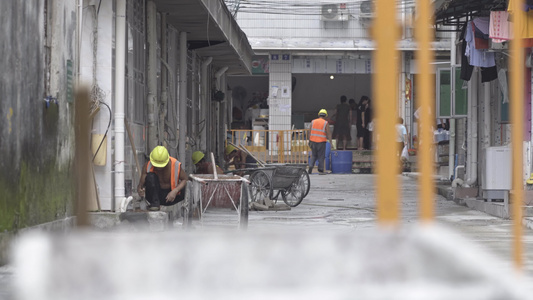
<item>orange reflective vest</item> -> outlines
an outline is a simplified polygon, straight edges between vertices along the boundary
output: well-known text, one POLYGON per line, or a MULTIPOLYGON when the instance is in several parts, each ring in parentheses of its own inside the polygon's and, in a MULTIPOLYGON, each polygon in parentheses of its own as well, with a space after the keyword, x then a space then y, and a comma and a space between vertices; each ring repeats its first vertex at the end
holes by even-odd
MULTIPOLYGON (((171 168, 171 190, 173 190, 178 186, 179 182, 179 178, 181 166, 181 163, 176 159, 172 157, 168 157, 170 158, 171 168)), ((146 171, 149 172, 154 172, 154 168, 151 163, 152 162, 148 162, 146 171)))
POLYGON ((318 119, 313 120, 311 124, 310 138, 310 141, 319 143, 322 142, 327 142, 326 127, 328 125, 327 121, 321 118, 316 118, 318 119))

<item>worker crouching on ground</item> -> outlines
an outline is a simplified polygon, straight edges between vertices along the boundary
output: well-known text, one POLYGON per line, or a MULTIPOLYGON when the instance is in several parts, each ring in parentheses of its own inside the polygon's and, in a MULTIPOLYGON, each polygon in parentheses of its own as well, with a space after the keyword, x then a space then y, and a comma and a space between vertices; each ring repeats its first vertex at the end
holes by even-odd
MULTIPOLYGON (((234 165, 236 169, 257 168, 257 161, 253 157, 249 155, 245 152, 231 145, 227 145, 225 149, 225 160, 228 167, 234 165)), ((242 176, 245 172, 239 172, 236 174, 242 176)))
POLYGON ((186 172, 181 167, 181 163, 176 159, 170 156, 167 149, 162 146, 156 146, 150 154, 150 160, 142 171, 142 174, 137 189, 139 196, 145 196, 149 204, 149 210, 155 211, 160 209, 160 205, 168 206, 173 205, 185 199, 186 186, 188 177, 186 172))
MULTIPOLYGON (((192 161, 195 166, 196 172, 195 170, 195 174, 214 174, 213 165, 214 164, 206 160, 205 155, 202 151, 195 151, 192 155, 192 161)), ((216 168, 217 174, 223 174, 224 172, 217 164, 216 168)))
POLYGON ((332 138, 328 123, 325 119, 327 116, 327 112, 325 109, 321 109, 318 114, 319 118, 315 119, 311 122, 311 125, 309 137, 309 146, 312 152, 311 160, 309 162, 309 166, 308 173, 311 174, 316 161, 318 160, 318 168, 319 174, 323 175, 327 174, 324 172, 325 162, 326 143, 328 139, 332 146, 332 138))

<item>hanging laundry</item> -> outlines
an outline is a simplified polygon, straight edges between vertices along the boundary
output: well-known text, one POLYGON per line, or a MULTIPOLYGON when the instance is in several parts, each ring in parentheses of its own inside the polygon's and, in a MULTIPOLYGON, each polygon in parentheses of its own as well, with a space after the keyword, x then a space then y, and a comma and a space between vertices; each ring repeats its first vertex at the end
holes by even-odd
POLYGON ((509 102, 508 89, 507 77, 506 70, 504 69, 500 69, 498 73, 498 77, 500 89, 502 94, 503 94, 503 103, 507 103, 509 102))
MULTIPOLYGON (((523 11, 518 12, 519 13, 523 13, 524 19, 524 23, 522 27, 518 36, 522 38, 533 38, 533 5, 524 4, 523 11)), ((508 13, 512 15, 515 13, 517 13, 512 10, 513 6, 513 1, 515 0, 509 0, 508 9, 508 13)), ((512 16, 511 19, 512 21, 512 16)))
POLYGON ((489 23, 490 19, 488 18, 477 18, 472 21, 472 29, 474 32, 474 36, 475 48, 478 49, 488 49, 489 47, 489 23))
POLYGON ((461 71, 460 78, 465 81, 469 81, 471 77, 473 70, 474 67, 469 64, 468 58, 466 55, 467 43, 465 39, 466 30, 468 27, 468 22, 466 22, 463 26, 459 38, 460 43, 461 41, 461 71))
POLYGON ((473 26, 472 21, 470 21, 466 30, 465 39, 467 44, 465 54, 469 59, 469 64, 473 66, 484 67, 486 68, 495 66, 494 52, 489 52, 484 49, 475 49, 475 42, 473 26))
POLYGON ((487 68, 481 67, 480 66, 481 74, 481 82, 483 83, 492 81, 498 78, 498 74, 497 67, 495 66, 487 68))
POLYGON ((500 43, 512 39, 512 26, 508 19, 509 15, 507 11, 491 11, 490 13, 489 36, 493 42, 500 43))

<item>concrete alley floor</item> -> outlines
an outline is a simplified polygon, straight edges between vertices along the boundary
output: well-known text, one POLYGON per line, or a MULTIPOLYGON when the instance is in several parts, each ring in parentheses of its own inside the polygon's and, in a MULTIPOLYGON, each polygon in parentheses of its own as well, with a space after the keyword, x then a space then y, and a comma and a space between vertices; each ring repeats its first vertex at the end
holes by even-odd
MULTIPOLYGON (((252 234, 257 233, 280 233, 288 231, 307 233, 324 233, 324 236, 351 233, 357 234, 374 233, 377 226, 374 184, 377 175, 361 174, 340 175, 330 174, 325 176, 311 175, 311 188, 308 195, 299 206, 287 211, 250 211, 247 232, 252 234)), ((435 209, 436 223, 450 229, 476 244, 478 248, 468 248, 469 253, 464 253, 471 258, 473 249, 486 250, 498 258, 497 267, 504 271, 513 270, 512 249, 512 224, 510 220, 504 220, 461 206, 438 195, 435 195, 435 209)), ((418 227, 418 184, 416 179, 399 175, 401 191, 401 228, 418 227)), ((237 217, 235 211, 211 212, 207 211, 202 222, 194 220, 192 235, 187 239, 201 249, 204 245, 194 239, 194 231, 205 239, 205 232, 211 232, 215 229, 237 229, 237 217)), ((0 267, 0 299, 12 299, 13 291, 12 285, 15 270, 12 265, 0 267)), ((533 231, 524 228, 524 267, 526 278, 533 278, 533 231)), ((170 231, 184 231, 178 221, 170 231)), ((211 234, 213 240, 223 240, 226 233, 221 233, 218 237, 211 234)), ((212 255, 218 255, 217 251, 212 251, 212 255)))
MULTIPOLYGON (((357 231, 376 227, 376 204, 374 184, 377 175, 363 174, 344 175, 332 174, 322 176, 312 174, 311 179, 311 189, 308 195, 299 206, 289 211, 272 212, 268 211, 251 211, 249 218, 249 230, 258 230, 266 228, 270 230, 281 230, 287 226, 300 228, 304 230, 327 231, 357 231)), ((479 245, 503 260, 508 268, 512 268, 512 221, 494 217, 484 213, 461 206, 436 194, 435 199, 435 223, 449 228, 479 245)), ((417 225, 419 215, 418 196, 418 183, 416 179, 405 176, 399 176, 401 193, 401 226, 417 225)), ((524 270, 533 277, 533 230, 524 228, 524 270)))

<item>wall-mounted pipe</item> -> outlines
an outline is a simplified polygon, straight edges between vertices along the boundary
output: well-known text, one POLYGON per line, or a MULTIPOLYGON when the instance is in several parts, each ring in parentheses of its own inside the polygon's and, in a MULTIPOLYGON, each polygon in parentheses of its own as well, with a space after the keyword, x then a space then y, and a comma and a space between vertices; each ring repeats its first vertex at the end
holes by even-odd
POLYGON ((470 133, 467 138, 469 139, 468 146, 468 151, 470 159, 467 163, 467 172, 468 176, 465 182, 465 187, 469 187, 475 185, 477 182, 477 177, 478 169, 477 171, 478 134, 478 90, 479 77, 477 71, 473 72, 471 81, 472 83, 472 97, 469 97, 469 101, 470 103, 469 107, 470 119, 469 118, 470 133))
MULTIPOLYGON (((457 176, 457 172, 454 173, 455 159, 456 130, 455 125, 456 120, 452 118, 448 121, 450 122, 449 131, 450 135, 449 136, 448 167, 449 165, 448 172, 448 179, 454 177, 454 180, 457 176)), ((450 64, 452 67, 452 73, 453 71, 452 77, 455 78, 456 74, 454 66, 456 66, 456 32, 452 32, 450 40, 451 45, 450 64)), ((458 87, 454 85, 454 89, 453 93, 456 94, 455 91, 458 87)), ((453 83, 457 82, 453 79, 453 83)))
POLYGON ((180 63, 179 72, 180 91, 179 104, 179 134, 178 159, 187 166, 188 161, 186 157, 186 149, 187 127, 187 59, 187 32, 180 32, 179 51, 180 58, 179 65, 180 63))
POLYGON ((222 90, 221 83, 220 79, 223 74, 228 70, 228 67, 226 66, 218 70, 215 74, 217 88, 218 90, 222 90))
POLYGON ((195 51, 192 51, 192 55, 191 78, 191 84, 192 88, 191 93, 191 102, 192 110, 191 108, 192 115, 190 116, 192 119, 192 126, 190 136, 194 137, 194 142, 197 143, 198 135, 198 106, 199 108, 198 101, 198 92, 197 69, 196 71, 197 66, 197 62, 196 55, 195 51))
MULTIPOLYGON (((491 114, 490 110, 491 90, 491 84, 492 83, 488 82, 483 84, 483 107, 481 108, 483 113, 483 121, 481 122, 482 130, 481 149, 484 150, 491 146, 491 114)), ((486 184, 486 180, 482 175, 481 179, 481 183, 484 187, 486 184)), ((486 157, 483 157, 482 161, 486 161, 486 157)))
POLYGON ((454 173, 455 160, 456 130, 456 120, 452 118, 451 120, 450 118, 449 137, 449 152, 448 159, 449 171, 448 178, 457 178, 457 172, 454 173))
POLYGON ((465 169, 465 166, 463 165, 459 165, 455 167, 455 177, 453 181, 452 182, 452 187, 457 187, 457 184, 462 185, 463 185, 464 181, 460 178, 459 178, 457 174, 459 169, 463 169, 463 173, 465 169))
POLYGON ((156 123, 158 119, 157 108, 157 67, 158 69, 157 60, 157 15, 156 6, 153 1, 147 1, 147 40, 148 44, 147 79, 147 86, 148 90, 147 99, 147 144, 149 152, 158 145, 157 128, 156 123))
POLYGON ((113 210, 118 211, 121 203, 125 197, 125 188, 124 165, 125 149, 124 145, 125 141, 125 125, 124 121, 125 115, 125 97, 124 93, 125 87, 125 66, 126 40, 125 36, 126 32, 126 0, 117 0, 116 4, 115 33, 115 92, 114 122, 115 140, 115 149, 114 154, 115 158, 114 169, 115 167, 114 175, 115 180, 114 196, 115 198, 113 210))
POLYGON ((201 69, 201 85, 200 108, 200 117, 205 119, 203 121, 203 126, 200 131, 200 149, 205 149, 206 153, 210 153, 212 149, 208 149, 207 144, 207 129, 210 128, 211 122, 209 104, 210 103, 209 98, 210 93, 208 85, 208 68, 214 58, 208 57, 202 62, 201 69))
MULTIPOLYGON (((225 121, 224 123, 225 115, 225 103, 217 102, 217 122, 216 131, 217 129, 216 136, 217 136, 216 149, 217 156, 218 158, 222 157, 223 150, 225 139, 225 121)), ((225 91, 225 88, 221 78, 224 73, 228 70, 227 66, 220 68, 215 74, 216 82, 217 89, 223 92, 225 91)))
POLYGON ((161 68, 161 90, 160 109, 158 109, 159 113, 159 118, 157 130, 158 134, 158 141, 164 141, 165 121, 167 113, 168 93, 168 75, 166 74, 171 74, 171 70, 166 62, 168 60, 167 47, 167 22, 166 20, 167 16, 164 12, 161 15, 161 53, 160 62, 167 68, 161 68))

